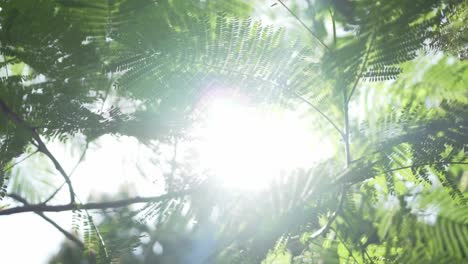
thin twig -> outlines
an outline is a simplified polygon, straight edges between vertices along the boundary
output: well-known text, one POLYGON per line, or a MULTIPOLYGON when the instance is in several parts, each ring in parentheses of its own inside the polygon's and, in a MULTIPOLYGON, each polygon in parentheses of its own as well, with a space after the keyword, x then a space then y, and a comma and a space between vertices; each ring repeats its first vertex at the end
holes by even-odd
POLYGON ((170 193, 158 196, 146 197, 136 197, 125 199, 113 201, 105 202, 98 202, 82 204, 70 203, 71 204, 59 205, 33 204, 5 209, 0 211, 0 215, 8 215, 27 212, 59 212, 75 210, 82 210, 103 209, 116 208, 128 206, 133 204, 154 202, 158 202, 183 196, 188 195, 194 192, 194 188, 189 190, 185 190, 183 191, 170 193))
POLYGON ((344 186, 342 190, 339 204, 336 209, 334 213, 325 226, 317 232, 311 235, 309 239, 313 240, 314 239, 324 234, 326 234, 331 227, 331 226, 336 219, 337 217, 340 213, 342 209, 343 204, 346 194, 346 190, 344 186))
MULTIPOLYGON (((363 259, 365 259, 364 254, 366 255, 370 262, 370 263, 374 264, 374 262, 370 256, 369 255, 366 248, 365 248, 363 244, 359 239, 358 241, 359 245, 361 248, 361 252, 363 259)), ((351 227, 353 226, 350 223, 347 218, 343 217, 343 219, 348 226, 351 227)))
POLYGON ((28 130, 31 134, 33 139, 36 141, 37 147, 39 151, 47 156, 52 162, 57 170, 62 176, 67 184, 69 188, 70 198, 71 203, 75 203, 75 195, 72 184, 68 176, 65 172, 63 168, 57 160, 53 155, 48 149, 34 128, 28 125, 23 119, 10 109, 4 101, 0 98, 0 111, 4 112, 11 120, 15 122, 17 126, 21 126, 28 130))
POLYGON ((35 150, 35 151, 27 155, 27 156, 20 160, 16 162, 4 169, 4 171, 7 171, 17 165, 23 162, 38 152, 39 152, 39 150, 35 150))
POLYGON ((341 242, 347 250, 351 257, 354 259, 355 263, 359 263, 355 257, 354 256, 351 249, 350 249, 344 241, 339 235, 338 232, 335 231, 336 235, 341 242))
POLYGON ((367 48, 366 54, 362 65, 355 81, 347 99, 348 104, 349 103, 357 86, 366 67, 366 66, 370 52, 372 46, 375 38, 375 34, 371 33, 371 39, 368 47, 367 48))
POLYGON ((468 165, 468 162, 453 162, 448 161, 444 162, 440 162, 428 163, 415 164, 397 168, 392 169, 385 171, 379 175, 400 170, 412 168, 424 166, 433 165, 438 165, 453 164, 464 165, 468 165))
POLYGON ((334 46, 336 47, 337 42, 336 31, 336 24, 335 20, 334 13, 331 8, 330 6, 329 11, 332 21, 333 30, 333 34, 334 46))
POLYGON ((335 128, 342 138, 343 136, 344 138, 344 134, 342 131, 327 115, 319 109, 313 104, 295 92, 292 92, 293 95, 298 98, 305 103, 311 107, 323 117, 335 128))
MULTIPOLYGON (((76 244, 80 249, 84 250, 86 248, 85 247, 82 241, 81 241, 76 237, 64 229, 56 223, 50 218, 41 212, 35 212, 36 214, 52 225, 59 231, 67 238, 76 244)), ((10 194, 7 196, 17 201, 22 203, 26 206, 30 205, 29 204, 25 199, 16 194, 10 194)))
POLYGON ((347 93, 347 91, 346 86, 343 90, 344 113, 344 140, 345 148, 346 168, 348 168, 349 167, 352 161, 351 156, 350 144, 349 140, 350 138, 349 117, 349 106, 347 98, 348 98, 347 93))
POLYGON ((48 149, 44 143, 40 138, 38 134, 35 133, 35 138, 39 146, 39 150, 43 153, 51 160, 55 167, 57 171, 61 172, 60 173, 63 177, 69 188, 70 200, 71 204, 75 202, 75 193, 73 189, 71 181, 69 177, 66 173, 63 168, 58 161, 48 149))
MULTIPOLYGON (((371 264, 374 264, 375 263, 369 255, 366 248, 363 248, 363 250, 365 255, 366 255, 369 260, 371 264)), ((362 243, 360 240, 359 242, 361 245, 363 247, 362 243)))
MULTIPOLYGON (((78 161, 75 165, 74 167, 69 174, 69 178, 71 178, 73 175, 78 166, 81 164, 84 159, 84 158, 89 146, 89 142, 87 142, 85 147, 78 161)), ((45 204, 54 198, 57 194, 63 187, 66 183, 67 182, 63 182, 46 200, 41 203, 45 204)))
POLYGON ((286 5, 280 0, 278 0, 279 3, 301 24, 316 40, 327 50, 329 50, 329 47, 309 28, 294 12, 286 5))
MULTIPOLYGON (((410 165, 392 169, 384 171, 380 173, 373 175, 368 178, 370 178, 388 173, 411 168, 415 168, 424 166, 439 165, 468 165, 468 162, 454 161, 441 161, 439 162, 430 162, 410 165)), ((345 181, 347 177, 345 177, 350 171, 351 170, 347 169, 338 176, 337 175, 337 180, 332 183, 333 184, 337 184, 345 182, 345 181)), ((359 182, 353 182, 355 183, 351 183, 351 184, 355 184, 359 182)))
MULTIPOLYGON (((344 87, 343 88, 343 94, 344 126, 344 136, 343 138, 345 146, 345 152, 346 166, 344 167, 348 168, 352 162, 350 146, 350 137, 349 116, 349 108, 348 91, 346 86, 344 87)), ((351 92, 352 93, 359 80, 359 77, 358 77, 351 92)), ((334 18, 332 15, 333 22, 334 24, 334 18)), ((366 57, 365 62, 367 59, 366 57)), ((363 67, 364 69, 364 64, 363 67)))
POLYGON ((87 141, 85 145, 85 147, 78 161, 70 172, 69 175, 69 177, 73 177, 72 176, 77 168, 82 162, 83 161, 89 147, 89 142, 87 141))

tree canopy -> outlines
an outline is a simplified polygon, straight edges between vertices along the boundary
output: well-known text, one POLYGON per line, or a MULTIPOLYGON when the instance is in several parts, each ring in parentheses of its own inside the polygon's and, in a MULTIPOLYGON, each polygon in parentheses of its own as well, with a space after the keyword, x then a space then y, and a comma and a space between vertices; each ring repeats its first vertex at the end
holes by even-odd
MULTIPOLYGON (((463 0, 376 1, 372 0, 243 1, 151 0, 8 0, 0 1, 0 129, 0 216, 32 212, 57 228, 67 238, 61 250, 49 263, 465 263, 468 259, 468 159, 466 152, 468 141, 468 29, 468 2, 463 0), (220 171, 199 168, 200 161, 182 146, 197 142, 196 127, 207 121, 203 102, 221 93, 228 98, 241 97, 249 107, 272 113, 298 113, 308 127, 311 137, 330 142, 326 147, 316 145, 317 162, 283 170, 258 190, 240 191, 226 186, 220 171), (89 148, 107 136, 133 139, 150 152, 136 158, 136 167, 143 158, 151 164, 140 171, 155 192, 145 197, 125 185, 119 194, 78 197, 74 170, 85 159, 89 148), (55 155, 51 146, 57 143, 79 149, 78 163, 71 171, 66 165, 73 157, 55 155), (52 212, 72 211, 71 227, 54 223, 52 212), (21 168, 29 158, 39 156, 42 164, 21 168), (52 177, 38 177, 41 170, 48 170, 52 177), (155 168, 162 168, 162 173, 155 175, 155 168), (163 160, 161 153, 174 157, 163 160)), ((262 161, 253 146, 243 146, 243 153, 228 155, 216 148, 217 162, 244 166, 240 161, 243 155, 264 167, 275 167, 274 161, 262 161)), ((292 144, 293 138, 259 144, 283 160, 294 154, 279 146, 292 144)), ((248 138, 260 130, 254 121, 240 129, 248 138)), ((227 116, 221 116, 227 125, 226 132, 239 125, 227 116)), ((242 144, 224 136, 222 140, 242 144)), ((275 131, 263 131, 259 138, 275 131)))

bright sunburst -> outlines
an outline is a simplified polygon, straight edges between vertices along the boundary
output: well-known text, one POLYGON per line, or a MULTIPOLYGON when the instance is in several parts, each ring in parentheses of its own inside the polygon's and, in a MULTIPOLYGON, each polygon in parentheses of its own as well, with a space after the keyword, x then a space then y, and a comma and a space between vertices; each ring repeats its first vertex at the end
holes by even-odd
POLYGON ((260 189, 265 186, 274 178, 279 176, 283 172, 287 172, 297 168, 309 168, 316 162, 329 156, 330 150, 329 145, 316 138, 307 123, 300 119, 297 113, 293 111, 268 107, 251 106, 240 96, 217 95, 209 100, 203 108, 204 116, 203 125, 196 129, 196 133, 201 140, 197 148, 199 154, 201 166, 208 169, 214 173, 219 181, 225 186, 238 189, 260 189))

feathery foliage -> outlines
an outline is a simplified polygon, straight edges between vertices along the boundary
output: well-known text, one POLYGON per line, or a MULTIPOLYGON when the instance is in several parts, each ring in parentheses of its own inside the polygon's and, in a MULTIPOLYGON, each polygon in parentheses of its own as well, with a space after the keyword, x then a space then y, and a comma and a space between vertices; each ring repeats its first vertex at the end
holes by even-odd
POLYGON ((272 7, 294 16, 313 34, 314 42, 246 15, 252 7, 241 1, 124 0, 102 1, 77 0, 69 1, 48 0, 30 1, 0 2, 0 52, 2 56, 0 88, 0 199, 8 196, 7 190, 22 194, 35 191, 7 181, 22 159, 39 151, 63 177, 71 195, 70 205, 48 207, 58 191, 40 195, 20 209, 2 208, 0 215, 37 205, 33 211, 73 210, 73 229, 83 242, 83 258, 99 263, 133 263, 137 261, 175 263, 186 263, 195 259, 202 263, 464 263, 468 258, 467 164, 468 124, 466 41, 466 1, 447 0, 387 1, 356 0, 310 1, 315 8, 304 21, 283 1, 272 7), (66 143, 82 135, 87 146, 103 135, 130 136, 148 146, 172 143, 178 139, 190 140, 190 128, 200 120, 199 103, 207 94, 224 88, 248 96, 252 105, 273 105, 291 109, 309 107, 317 137, 328 137, 335 140, 336 155, 307 170, 300 169, 284 174, 263 191, 246 195, 226 190, 208 175, 173 159, 171 172, 162 177, 167 196, 77 204, 70 177, 45 145, 55 140, 66 143), (142 260, 129 253, 137 248, 143 250, 142 260), (151 243, 142 243, 141 233, 147 234, 151 243), (114 209, 143 202, 143 206, 114 209), (155 254, 156 242, 165 250, 155 254))

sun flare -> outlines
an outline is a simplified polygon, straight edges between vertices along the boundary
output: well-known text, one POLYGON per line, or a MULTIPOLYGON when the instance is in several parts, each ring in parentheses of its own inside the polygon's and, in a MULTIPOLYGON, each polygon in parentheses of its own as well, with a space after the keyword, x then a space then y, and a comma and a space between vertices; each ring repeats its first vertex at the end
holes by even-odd
POLYGON ((201 126, 197 129, 196 133, 200 139, 198 150, 200 161, 200 165, 213 173, 218 181, 224 186, 239 189, 257 190, 267 186, 272 179, 297 168, 309 168, 315 163, 329 156, 330 147, 314 135, 307 123, 299 117, 298 113, 293 111, 264 106, 251 106, 243 100, 236 97, 219 96, 209 101, 204 108, 204 119, 201 126))

